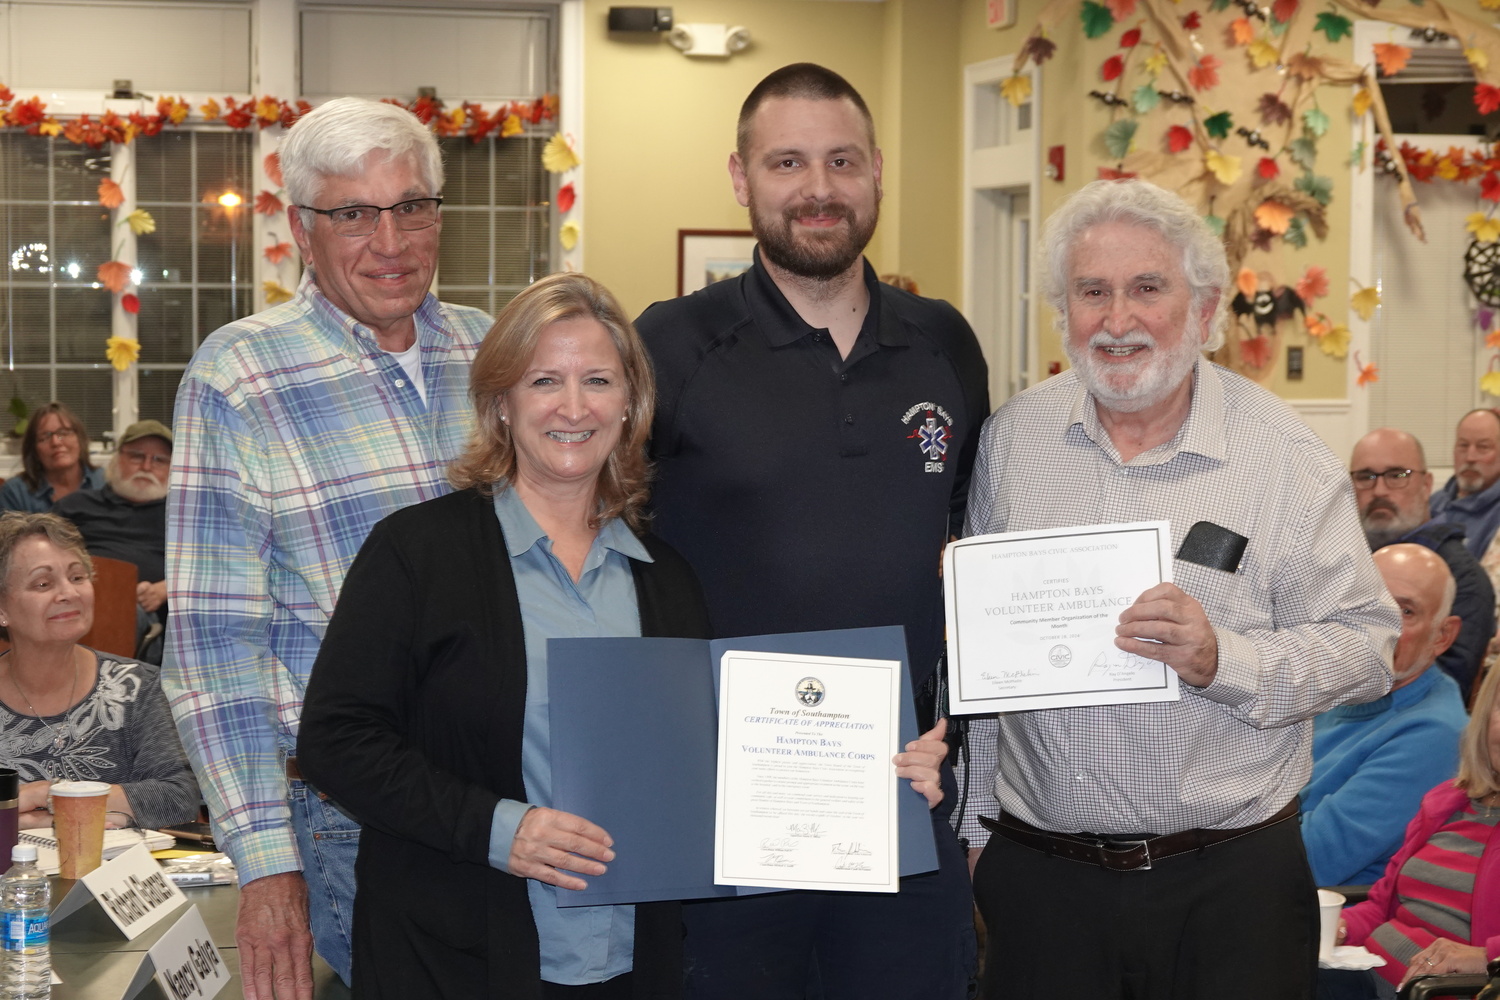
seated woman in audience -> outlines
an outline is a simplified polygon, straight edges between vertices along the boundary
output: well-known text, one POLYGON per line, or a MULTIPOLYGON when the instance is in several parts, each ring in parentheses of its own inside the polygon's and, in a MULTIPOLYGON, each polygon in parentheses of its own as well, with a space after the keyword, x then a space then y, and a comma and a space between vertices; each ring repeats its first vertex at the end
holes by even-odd
POLYGON ((103 472, 91 464, 88 451, 88 435, 81 420, 67 407, 57 402, 49 402, 31 415, 21 441, 22 471, 0 485, 0 511, 47 512, 60 499, 78 490, 101 488, 104 484, 103 472))
POLYGON ((159 683, 159 668, 103 654, 77 644, 92 626, 94 602, 90 560, 77 529, 57 515, 9 513, 0 516, 0 633, 11 645, 0 657, 0 764, 16 769, 22 782, 18 807, 21 828, 51 826, 46 800, 50 783, 61 780, 91 780, 109 783, 108 819, 113 826, 138 825, 150 828, 196 819, 201 799, 159 683))
MULTIPOLYGON (((308 684, 298 740, 298 763, 308 783, 362 820, 353 929, 353 988, 363 998, 522 996, 598 998, 680 995, 682 975, 679 903, 559 908, 556 897, 604 871, 615 856, 609 834, 587 819, 551 808, 547 639, 567 636, 708 636, 706 612, 696 580, 681 556, 643 531, 648 468, 644 447, 652 419, 655 383, 643 345, 612 294, 585 275, 563 273, 537 281, 508 304, 477 353, 470 377, 478 424, 471 446, 449 474, 460 491, 395 513, 375 528, 350 569, 308 684)), ((934 796, 944 743, 931 739, 898 756, 898 771, 934 796)))
MULTIPOLYGON (((1341 944, 1360 945, 1385 959, 1387 965, 1354 978, 1364 979, 1363 997, 1390 996, 1408 979, 1421 975, 1452 973, 1483 973, 1489 960, 1500 956, 1500 837, 1494 832, 1500 821, 1500 671, 1491 671, 1481 686, 1461 739, 1458 777, 1429 790, 1406 832, 1405 839, 1366 901, 1345 909, 1339 931, 1341 944)), ((1362 991, 1340 992, 1327 995, 1358 997, 1362 991)))

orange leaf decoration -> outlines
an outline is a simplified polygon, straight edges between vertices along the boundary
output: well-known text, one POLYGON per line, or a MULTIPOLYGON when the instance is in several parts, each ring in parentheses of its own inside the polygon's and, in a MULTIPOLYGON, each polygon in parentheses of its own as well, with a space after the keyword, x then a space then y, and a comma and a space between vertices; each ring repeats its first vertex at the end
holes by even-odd
POLYGON ((1373 364, 1367 364, 1362 367, 1356 381, 1358 386, 1362 387, 1374 382, 1378 381, 1378 368, 1373 364))
POLYGON ((1409 48, 1398 44, 1388 43, 1376 43, 1373 47, 1374 53, 1381 70, 1382 75, 1389 76, 1396 74, 1406 66, 1413 51, 1409 48))
POLYGON ((7 86, 0 84, 0 104, 8 104, 15 99, 14 92, 10 90, 7 86))
POLYGON ((1105 5, 1111 12, 1117 22, 1127 19, 1133 15, 1137 6, 1137 0, 1104 0, 1105 5))
POLYGON ((279 188, 284 186, 284 180, 279 160, 279 152, 272 152, 264 158, 263 165, 265 173, 272 184, 279 188))
POLYGON ((1246 45, 1254 38, 1254 29, 1247 17, 1240 17, 1232 22, 1230 26, 1230 39, 1232 45, 1246 45))
POLYGON ((274 98, 267 96, 254 103, 253 113, 263 128, 279 123, 281 118, 281 103, 274 98))
POLYGON ((1332 331, 1332 323, 1326 315, 1322 312, 1304 316, 1304 324, 1309 335, 1321 338, 1332 331))
POLYGON ((1257 279, 1254 271, 1243 267, 1238 273, 1236 279, 1236 288, 1248 298, 1254 296, 1257 288, 1257 279))
POLYGON ((1269 364, 1271 357, 1271 342, 1269 337, 1263 335, 1240 341, 1240 353, 1242 361, 1249 366, 1256 368, 1262 368, 1269 364))
POLYGON ((98 266, 96 274, 97 280, 112 293, 118 293, 124 290, 130 283, 132 269, 131 265, 118 261, 110 261, 98 266))
POLYGON ((278 213, 286 206, 272 191, 262 190, 256 197, 254 210, 258 213, 270 216, 278 213))
POLYGON ((1277 235, 1285 233, 1289 227, 1290 222, 1296 213, 1293 209, 1277 201, 1268 199, 1260 204, 1254 212, 1254 218, 1261 227, 1277 235))
POLYGON ((1317 298, 1325 297, 1329 291, 1329 284, 1326 271, 1322 266, 1309 266, 1305 274, 1296 284, 1295 290, 1305 303, 1310 304, 1317 298))
POLYGON ((1486 346, 1493 349, 1500 349, 1500 330, 1494 330, 1487 334, 1486 339, 1486 346))
POLYGON ((104 207, 110 209, 118 208, 124 201, 123 191, 117 183, 111 179, 105 178, 98 185, 98 201, 104 207))
POLYGON ((575 203, 576 197, 576 192, 573 183, 569 183, 559 188, 556 201, 559 212, 565 213, 571 211, 575 203))
POLYGON ((279 264, 291 256, 292 250, 292 245, 288 242, 281 242, 267 247, 264 251, 264 256, 266 260, 272 264, 279 264))
POLYGON ((203 104, 199 106, 199 110, 204 119, 210 121, 216 120, 221 117, 222 111, 220 104, 215 99, 210 99, 203 104))
POLYGON ((1218 85, 1219 81, 1217 70, 1222 64, 1218 58, 1211 54, 1206 54, 1188 73, 1189 83, 1196 89, 1202 91, 1210 89, 1218 85))

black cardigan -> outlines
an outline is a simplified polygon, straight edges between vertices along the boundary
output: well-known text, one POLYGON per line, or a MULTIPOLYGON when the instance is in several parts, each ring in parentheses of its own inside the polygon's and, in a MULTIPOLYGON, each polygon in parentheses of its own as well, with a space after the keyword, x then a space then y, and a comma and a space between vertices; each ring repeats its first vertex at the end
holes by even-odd
MULTIPOLYGON (((527 661, 519 603, 503 537, 490 499, 470 489, 401 510, 376 525, 351 567, 310 678, 301 718, 297 758, 307 781, 363 822, 354 917, 354 989, 358 996, 539 998, 539 954, 525 881, 487 865, 493 808, 500 798, 526 800, 521 763, 527 661)), ((652 563, 632 562, 643 636, 709 637, 706 609, 693 571, 673 549, 647 535, 652 563)), ((671 997, 681 995, 681 908, 675 902, 638 905, 634 964, 636 997, 671 997)))

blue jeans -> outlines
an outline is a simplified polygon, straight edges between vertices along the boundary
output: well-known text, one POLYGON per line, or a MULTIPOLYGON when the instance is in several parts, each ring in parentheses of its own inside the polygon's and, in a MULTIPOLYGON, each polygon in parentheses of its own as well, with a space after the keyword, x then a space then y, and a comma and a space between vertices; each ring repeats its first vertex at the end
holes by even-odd
POLYGON ((356 821, 302 781, 291 781, 289 794, 293 822, 308 892, 309 918, 316 951, 347 985, 351 977, 351 935, 355 882, 355 861, 358 850, 360 827, 356 821))

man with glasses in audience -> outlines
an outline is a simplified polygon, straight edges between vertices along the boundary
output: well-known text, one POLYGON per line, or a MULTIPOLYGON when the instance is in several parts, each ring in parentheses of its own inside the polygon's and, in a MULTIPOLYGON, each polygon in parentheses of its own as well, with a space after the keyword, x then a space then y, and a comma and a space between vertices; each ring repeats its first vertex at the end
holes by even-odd
POLYGON ((1433 478, 1426 465, 1424 449, 1414 435, 1392 428, 1379 428, 1362 437, 1353 450, 1350 466, 1361 523, 1372 551, 1397 543, 1413 543, 1431 549, 1446 562, 1457 587, 1451 610, 1463 622, 1456 641, 1437 658, 1437 665, 1457 682, 1466 703, 1495 629, 1495 594, 1490 580, 1466 545, 1463 524, 1428 519, 1433 478))
POLYGON ((77 526, 91 555, 121 560, 135 565, 139 574, 136 594, 143 634, 153 622, 165 622, 167 590, 165 579, 166 501, 173 449, 172 431, 156 420, 142 420, 125 429, 117 451, 105 468, 105 484, 102 488, 75 491, 58 502, 53 511, 77 526))
POLYGON ((163 681, 213 818, 216 840, 235 862, 241 885, 237 938, 247 999, 310 998, 312 946, 346 981, 358 823, 302 781, 295 746, 303 691, 347 569, 373 525, 396 510, 449 492, 445 467, 462 451, 472 427, 467 370, 491 319, 477 310, 441 303, 429 292, 437 265, 443 168, 435 137, 412 114, 390 104, 345 97, 322 105, 292 126, 279 153, 289 201, 288 224, 308 269, 293 300, 222 328, 203 343, 185 374, 175 403, 179 458, 169 503, 168 570, 172 611, 163 681))

